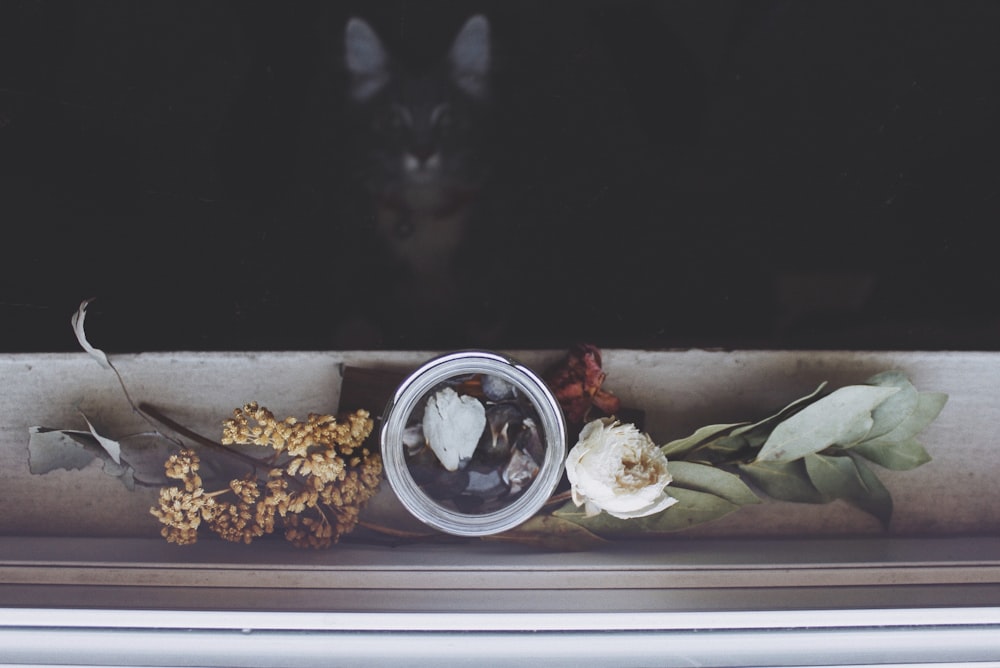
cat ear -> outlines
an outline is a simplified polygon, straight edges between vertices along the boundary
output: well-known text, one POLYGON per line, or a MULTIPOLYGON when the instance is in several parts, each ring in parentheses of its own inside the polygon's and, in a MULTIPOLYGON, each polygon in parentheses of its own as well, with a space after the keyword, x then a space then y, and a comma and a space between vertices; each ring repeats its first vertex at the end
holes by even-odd
POLYGON ((369 99, 381 89, 389 79, 388 62, 388 55, 380 40, 368 23, 359 18, 352 18, 346 23, 345 34, 345 64, 351 79, 351 95, 355 101, 363 102, 369 99))
POLYGON ((482 97, 486 94, 491 55, 490 34, 490 24, 484 15, 475 15, 467 21, 457 35, 450 50, 449 59, 451 66, 453 79, 460 88, 473 97, 482 97))

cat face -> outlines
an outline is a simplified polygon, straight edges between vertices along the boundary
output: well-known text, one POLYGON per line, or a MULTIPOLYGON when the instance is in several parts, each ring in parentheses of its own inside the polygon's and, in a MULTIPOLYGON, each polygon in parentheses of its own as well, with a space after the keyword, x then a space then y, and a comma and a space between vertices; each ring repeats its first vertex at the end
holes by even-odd
POLYGON ((345 28, 345 63, 349 78, 354 125, 352 131, 358 150, 359 169, 365 185, 379 198, 414 211, 431 211, 448 209, 474 192, 484 179, 489 161, 486 157, 489 137, 488 102, 490 58, 490 29, 486 17, 477 15, 469 19, 455 37, 444 63, 430 71, 421 73, 408 72, 393 61, 373 29, 362 19, 352 18, 345 28))

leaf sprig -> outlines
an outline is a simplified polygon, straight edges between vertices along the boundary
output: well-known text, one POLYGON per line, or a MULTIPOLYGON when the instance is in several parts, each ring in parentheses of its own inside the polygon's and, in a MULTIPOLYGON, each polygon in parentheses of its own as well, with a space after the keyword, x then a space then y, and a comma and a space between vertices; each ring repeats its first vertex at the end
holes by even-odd
POLYGON ((947 400, 945 393, 919 392, 902 372, 890 371, 873 376, 863 384, 846 386, 824 395, 826 383, 767 418, 756 422, 704 425, 689 436, 669 442, 661 448, 668 458, 673 481, 667 490, 678 502, 657 515, 623 521, 604 514, 589 518, 571 502, 553 513, 602 536, 648 535, 679 530, 728 515, 743 506, 761 502, 757 492, 778 500, 807 503, 827 503, 839 498, 874 516, 888 529, 893 509, 892 497, 870 464, 897 471, 910 470, 932 460, 916 436, 939 415, 947 400))

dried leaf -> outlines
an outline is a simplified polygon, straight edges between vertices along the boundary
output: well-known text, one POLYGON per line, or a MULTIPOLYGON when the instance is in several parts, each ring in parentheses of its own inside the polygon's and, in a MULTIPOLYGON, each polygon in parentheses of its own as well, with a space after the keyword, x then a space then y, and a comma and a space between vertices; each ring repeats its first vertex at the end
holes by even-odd
MULTIPOLYGON (((823 382, 811 393, 792 402, 773 415, 756 422, 744 422, 710 425, 699 428, 690 436, 667 443, 661 448, 669 458, 677 459, 685 457, 695 449, 713 450, 727 454, 733 454, 746 445, 756 445, 758 440, 766 440, 767 428, 798 410, 804 405, 814 401, 828 383, 823 382), (732 439, 723 442, 725 438, 732 439)), ((711 461, 719 461, 719 457, 706 457, 711 461)))
POLYGON ((103 451, 88 432, 67 430, 61 430, 38 426, 31 426, 29 430, 28 455, 29 470, 32 474, 41 475, 56 470, 81 470, 91 463, 103 451))
POLYGON ((389 485, 383 484, 379 489, 367 502, 361 512, 361 518, 367 524, 379 527, 379 531, 391 535, 415 537, 425 537, 437 535, 437 531, 432 529, 412 515, 393 492, 389 485))
POLYGON ((913 438, 902 442, 868 441, 852 447, 849 452, 859 455, 887 469, 901 471, 911 470, 931 461, 931 457, 920 443, 913 438))
POLYGON ((661 449, 668 458, 682 458, 696 448, 713 440, 729 434, 736 428, 749 423, 741 422, 739 423, 710 425, 701 427, 692 434, 686 437, 672 441, 664 445, 661 449))
POLYGON ((889 528, 894 507, 890 492, 872 470, 859 458, 849 453, 868 492, 868 495, 855 503, 860 507, 878 518, 886 530, 889 528))
POLYGON ((803 459, 811 481, 820 492, 828 496, 842 499, 875 516, 887 529, 891 519, 893 504, 888 491, 871 470, 859 460, 849 456, 831 456, 816 454, 810 454, 803 459))
POLYGON ((792 402, 776 413, 762 420, 738 428, 732 432, 732 435, 742 435, 757 431, 775 424, 797 411, 804 406, 816 400, 817 396, 827 387, 827 382, 824 381, 811 393, 792 402))
POLYGON ((572 551, 591 549, 604 545, 607 541, 575 522, 552 515, 537 515, 515 528, 495 535, 484 536, 483 540, 499 542, 512 542, 549 550, 572 551))
POLYGON ((115 464, 121 464, 121 446, 119 442, 103 436, 98 433, 86 415, 81 412, 80 413, 87 425, 90 432, 99 444, 111 459, 115 464))
POLYGON ((888 433, 873 439, 865 439, 863 442, 869 445, 877 445, 899 443, 911 440, 937 417, 945 405, 948 399, 948 395, 942 393, 924 392, 918 394, 916 407, 911 414, 888 433))
POLYGON ((850 446, 865 437, 873 425, 872 412, 878 405, 900 390, 895 387, 882 387, 863 385, 856 385, 841 388, 811 404, 775 426, 757 457, 758 461, 791 461, 820 451, 832 445, 850 446))
POLYGON ((789 462, 757 461, 739 466, 740 470, 758 487, 767 495, 780 501, 821 504, 830 502, 832 499, 823 495, 812 483, 801 459, 789 462))
POLYGON ((739 477, 715 467, 682 461, 674 461, 668 463, 668 470, 674 479, 669 490, 671 494, 677 489, 681 488, 713 494, 737 505, 747 505, 760 503, 760 499, 752 491, 739 477))
MULTIPOLYGON (((752 440, 753 434, 731 435, 716 439, 697 449, 687 460, 699 463, 706 463, 712 465, 728 464, 745 459, 754 445, 752 440)), ((763 444, 762 439, 757 445, 757 447, 763 444)))
POLYGON ((918 403, 918 393, 916 389, 904 375, 897 371, 889 371, 876 375, 868 380, 866 384, 884 387, 897 387, 899 391, 885 400, 872 411, 873 425, 864 440, 875 438, 887 434, 896 428, 915 411, 918 403))
POLYGON ((29 427, 28 457, 29 469, 32 474, 44 474, 58 469, 77 470, 84 468, 96 459, 102 462, 102 469, 104 473, 120 479, 129 490, 134 489, 135 480, 134 469, 125 462, 114 460, 105 447, 92 433, 86 431, 53 429, 39 426, 29 427))
POLYGON ((88 353, 104 368, 109 370, 113 368, 105 353, 101 350, 93 347, 87 339, 85 332, 84 325, 87 307, 93 299, 87 299, 81 303, 77 310, 73 315, 71 319, 72 326, 77 339, 82 348, 88 353))
POLYGON ((700 524, 718 519, 740 508, 740 506, 713 494, 680 488, 667 487, 669 494, 677 499, 677 503, 654 515, 631 519, 618 519, 604 512, 588 518, 582 509, 578 508, 571 501, 556 511, 556 516, 578 524, 602 537, 647 537, 684 530, 700 524))

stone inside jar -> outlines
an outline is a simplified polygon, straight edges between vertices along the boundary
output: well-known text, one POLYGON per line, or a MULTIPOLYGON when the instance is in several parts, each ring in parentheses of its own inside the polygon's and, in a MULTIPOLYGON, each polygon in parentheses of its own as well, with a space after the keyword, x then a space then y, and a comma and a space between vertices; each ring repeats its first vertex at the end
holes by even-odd
POLYGON ((484 514, 500 510, 518 498, 535 481, 545 456, 545 440, 537 410, 523 393, 506 380, 489 374, 472 374, 449 379, 437 385, 425 394, 410 415, 403 435, 407 465, 414 480, 427 495, 446 508, 466 514, 484 514))

